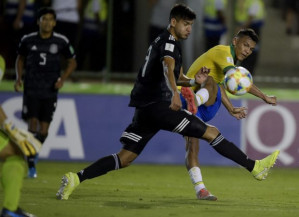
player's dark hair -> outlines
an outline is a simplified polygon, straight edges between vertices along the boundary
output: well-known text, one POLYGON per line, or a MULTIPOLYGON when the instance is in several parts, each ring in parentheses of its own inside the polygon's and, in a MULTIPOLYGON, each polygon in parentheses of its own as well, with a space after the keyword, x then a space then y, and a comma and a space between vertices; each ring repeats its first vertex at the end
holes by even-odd
POLYGON ((55 20, 56 20, 56 14, 55 10, 49 7, 44 7, 40 9, 39 10, 37 14, 37 19, 39 20, 43 15, 47 14, 51 14, 53 15, 55 20))
POLYGON ((192 20, 196 19, 196 15, 192 9, 187 6, 183 4, 176 4, 171 10, 169 18, 169 23, 173 17, 174 18, 177 20, 182 20, 180 19, 188 20, 192 20))
POLYGON ((254 42, 258 43, 259 39, 258 35, 257 35, 253 29, 248 28, 246 29, 242 29, 237 33, 236 37, 240 37, 247 36, 251 38, 254 42))

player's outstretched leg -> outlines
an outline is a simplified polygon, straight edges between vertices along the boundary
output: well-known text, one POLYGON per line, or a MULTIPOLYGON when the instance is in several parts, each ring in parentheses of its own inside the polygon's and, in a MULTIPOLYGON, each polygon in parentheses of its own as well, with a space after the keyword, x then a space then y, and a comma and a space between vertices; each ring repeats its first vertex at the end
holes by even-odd
POLYGON ((111 171, 120 169, 128 166, 135 160, 138 155, 130 151, 124 149, 120 149, 122 150, 117 154, 112 154, 101 158, 87 167, 77 173, 68 172, 63 176, 61 186, 58 191, 56 195, 57 199, 67 200, 74 190, 81 183, 86 180, 98 177, 106 174, 111 171), (121 162, 120 157, 123 157, 121 162))
POLYGON ((196 114, 197 112, 197 108, 196 97, 192 89, 188 87, 182 87, 181 90, 182 95, 185 99, 187 103, 187 110, 191 112, 192 114, 196 114))
POLYGON ((64 200, 68 200, 69 197, 77 186, 81 183, 80 182, 78 175, 76 173, 68 172, 62 178, 61 186, 58 191, 56 195, 57 197, 57 199, 64 200))
POLYGON ((277 150, 273 152, 273 153, 261 160, 257 160, 255 161, 255 165, 251 173, 253 174, 254 178, 260 181, 265 180, 268 175, 269 171, 274 165, 277 159, 280 152, 281 151, 277 150))
MULTIPOLYGON (((210 144, 218 153, 227 158, 234 161, 235 162, 247 169, 256 179, 261 181, 262 180, 266 179, 267 176, 271 168, 275 163, 280 152, 279 150, 274 151, 274 152, 265 158, 261 160, 255 160, 255 161, 251 159, 239 149, 236 145, 231 142, 230 142, 223 137, 221 133, 218 134, 218 135, 210 144)), ((218 129, 214 128, 209 125, 205 134, 208 135, 209 132, 213 132, 214 129, 217 134, 218 129)))

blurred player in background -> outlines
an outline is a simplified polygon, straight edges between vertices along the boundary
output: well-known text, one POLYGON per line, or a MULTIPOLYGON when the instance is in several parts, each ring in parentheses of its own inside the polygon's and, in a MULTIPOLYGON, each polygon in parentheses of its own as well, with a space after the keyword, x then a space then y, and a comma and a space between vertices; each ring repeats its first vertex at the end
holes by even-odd
MULTIPOLYGON (((56 15, 54 10, 50 8, 43 8, 38 11, 37 22, 40 30, 24 36, 21 40, 18 51, 18 56, 16 62, 16 72, 17 76, 15 84, 15 90, 20 92, 22 85, 22 78, 23 72, 25 69, 24 82, 23 107, 22 112, 22 118, 28 122, 28 130, 33 133, 40 142, 44 143, 48 135, 48 130, 56 108, 58 90, 62 87, 64 82, 75 69, 76 67, 76 63, 74 50, 69 41, 65 36, 55 32, 53 30, 56 24, 56 15), (67 65, 62 76, 61 73, 61 56, 64 56, 67 60, 67 65)), ((28 163, 29 169, 28 176, 32 178, 38 177, 37 176, 35 165, 38 156, 33 157, 28 157, 28 163)))
MULTIPOLYGON (((241 29, 233 39, 231 45, 226 46, 222 45, 216 46, 211 49, 196 59, 187 72, 186 76, 192 78, 202 66, 206 66, 211 70, 207 81, 198 90, 198 87, 193 87, 193 89, 184 87, 181 88, 181 97, 183 108, 187 109, 205 122, 209 121, 215 116, 219 109, 222 101, 223 104, 230 114, 239 120, 246 117, 246 107, 234 107, 229 99, 221 82, 222 82, 227 71, 235 66, 238 61, 242 61, 250 55, 258 42, 258 37, 252 29, 241 29)), ((203 191, 207 191, 204 185, 198 159, 199 149, 199 140, 196 138, 186 137, 186 149, 187 153, 186 158, 186 166, 188 170, 198 198, 200 199, 200 193, 203 194, 203 191)), ((262 92, 253 84, 249 92, 251 94, 263 100, 270 105, 276 105, 276 96, 268 96, 262 92)), ((206 193, 206 200, 217 200, 215 196, 206 193)))
POLYGON ((255 48, 250 56, 244 60, 241 64, 243 67, 250 71, 250 72, 254 77, 255 73, 255 70, 258 62, 258 58, 260 51, 261 40, 262 32, 262 27, 264 26, 265 14, 266 10, 265 9, 264 0, 237 0, 239 1, 235 1, 235 19, 237 23, 238 27, 237 31, 241 30, 239 29, 249 28, 253 29, 259 37, 260 42, 259 43, 259 44, 255 46, 255 48))
POLYGON ((220 44, 221 39, 225 34, 227 30, 226 23, 226 17, 225 12, 226 10, 227 0, 205 0, 204 3, 204 15, 203 22, 205 41, 205 51, 206 51, 215 46, 220 44))
POLYGON ((56 195, 58 199, 67 200, 77 186, 82 182, 105 174, 110 171, 117 170, 129 166, 139 155, 153 136, 161 130, 166 130, 172 132, 178 133, 185 136, 201 138, 207 141, 217 152, 241 165, 251 172, 254 177, 258 179, 264 179, 267 175, 269 170, 273 165, 278 155, 279 151, 270 156, 266 159, 261 161, 255 161, 250 159, 239 149, 235 145, 224 138, 216 127, 206 124, 188 111, 180 109, 182 105, 177 87, 177 85, 186 86, 195 86, 203 84, 207 78, 209 71, 207 68, 203 67, 198 71, 193 79, 188 78, 183 74, 182 63, 182 56, 180 44, 180 40, 187 39, 191 32, 193 22, 196 17, 195 13, 188 7, 179 3, 173 7, 170 13, 168 28, 155 39, 149 47, 145 61, 139 72, 133 89, 131 93, 131 98, 129 106, 135 107, 135 113, 131 123, 124 131, 120 139, 123 146, 119 153, 106 156, 100 159, 84 169, 76 173, 71 172, 67 173, 63 176, 61 185, 56 195))
MULTIPOLYGON (((2 162, 1 176, 0 180, 3 188, 3 207, 1 213, 1 217, 34 217, 34 215, 25 212, 19 207, 19 203, 20 199, 23 180, 26 170, 24 156, 35 155, 39 150, 42 144, 37 140, 35 139, 33 135, 26 131, 21 130, 14 126, 12 124, 8 119, 4 111, 0 105, 0 159, 2 162)), ((0 54, 0 80, 2 79, 5 69, 5 64, 4 60, 0 54)))

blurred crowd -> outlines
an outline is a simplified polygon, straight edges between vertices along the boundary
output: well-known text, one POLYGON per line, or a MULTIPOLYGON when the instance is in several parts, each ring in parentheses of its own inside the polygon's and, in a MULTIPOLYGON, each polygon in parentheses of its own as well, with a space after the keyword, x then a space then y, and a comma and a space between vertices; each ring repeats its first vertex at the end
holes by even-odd
MULTIPOLYGON (((150 16, 148 22, 148 44, 167 26, 168 21, 167 17, 172 6, 177 2, 184 2, 192 8, 196 10, 200 7, 199 14, 201 29, 204 40, 201 45, 204 51, 216 45, 230 43, 228 36, 228 31, 235 33, 241 28, 253 28, 262 40, 262 29, 264 25, 264 20, 266 15, 265 2, 279 5, 283 10, 283 18, 286 24, 285 32, 289 35, 294 35, 299 34, 298 22, 299 0, 237 0, 233 1, 225 0, 195 0, 197 1, 186 0, 114 0, 113 9, 113 19, 112 46, 110 54, 113 61, 113 65, 111 70, 133 72, 134 49, 132 49, 136 38, 135 25, 137 17, 135 17, 137 1, 146 1, 148 7, 144 11, 150 11, 150 16), (232 21, 228 17, 228 11, 233 15, 233 30, 231 30, 232 26, 232 21), (232 7, 234 11, 229 11, 228 4, 232 10, 232 7)), ((39 8, 47 6, 53 8, 57 14, 57 25, 54 30, 60 33, 66 35, 71 42, 76 51, 78 66, 77 71, 92 71, 97 72, 105 70, 107 59, 107 36, 108 4, 113 1, 107 0, 1 0, 0 7, 0 30, 1 34, 0 47, 0 52, 7 62, 7 68, 14 68, 14 64, 16 56, 16 49, 20 40, 23 35, 37 30, 36 20, 35 16, 39 8)), ((254 74, 255 68, 257 64, 260 46, 257 46, 253 55, 241 64, 254 74)))
MULTIPOLYGON (((235 26, 233 30, 234 34, 243 28, 251 28, 258 34, 261 40, 261 30, 264 24, 265 14, 265 7, 264 0, 238 0, 230 3, 228 0, 204 0, 202 1, 197 1, 195 8, 201 7, 200 16, 198 16, 201 20, 204 40, 202 46, 204 52, 217 45, 230 43, 228 36, 227 38, 228 27, 232 27, 231 23, 228 18, 228 14, 229 6, 234 9, 233 14, 235 26)), ((157 32, 163 30, 163 26, 167 25, 165 17, 158 15, 161 14, 167 14, 173 4, 182 1, 170 0, 166 1, 160 0, 149 0, 153 6, 152 15, 150 25, 149 38, 151 42, 154 39, 157 32)), ((250 57, 241 63, 241 65, 248 69, 253 74, 258 58, 259 46, 256 46, 256 48, 250 57)), ((191 1, 186 1, 187 5, 191 1)))

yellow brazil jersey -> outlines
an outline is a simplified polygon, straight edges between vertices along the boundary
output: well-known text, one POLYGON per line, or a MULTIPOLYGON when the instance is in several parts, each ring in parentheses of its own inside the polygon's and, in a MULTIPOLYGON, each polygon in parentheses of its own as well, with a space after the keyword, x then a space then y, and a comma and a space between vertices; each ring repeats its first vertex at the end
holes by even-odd
POLYGON ((228 46, 222 45, 218 45, 214 47, 213 47, 196 59, 190 67, 186 75, 186 76, 190 78, 194 78, 195 74, 204 66, 210 69, 210 71, 209 75, 213 77, 216 83, 220 84, 223 80, 224 78, 225 72, 229 70, 230 68, 235 67, 235 53, 233 48, 232 45, 228 46))

